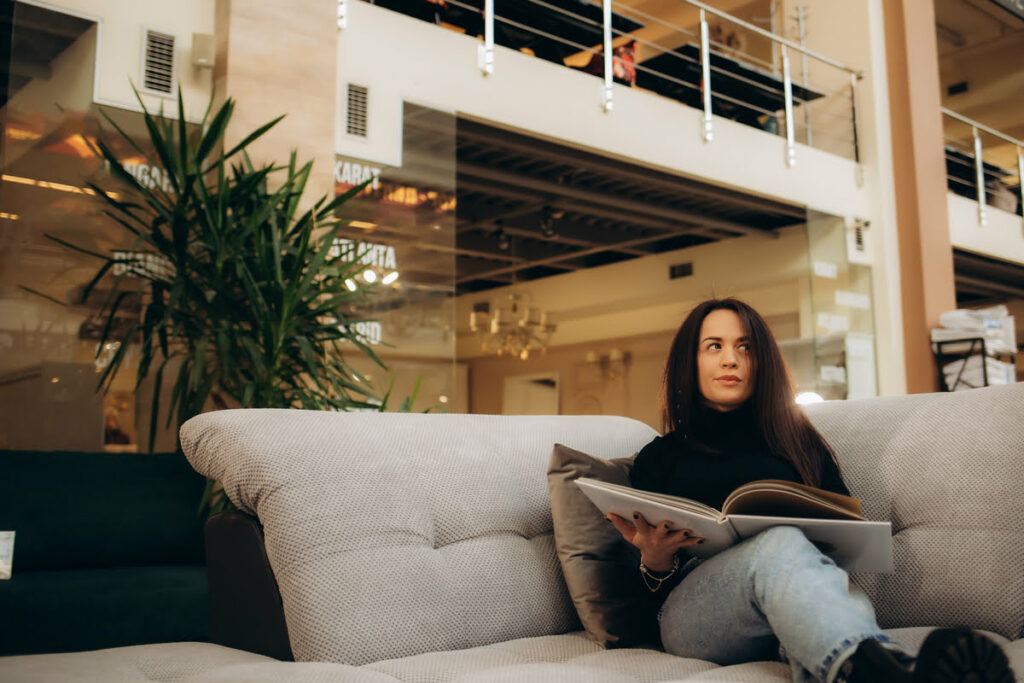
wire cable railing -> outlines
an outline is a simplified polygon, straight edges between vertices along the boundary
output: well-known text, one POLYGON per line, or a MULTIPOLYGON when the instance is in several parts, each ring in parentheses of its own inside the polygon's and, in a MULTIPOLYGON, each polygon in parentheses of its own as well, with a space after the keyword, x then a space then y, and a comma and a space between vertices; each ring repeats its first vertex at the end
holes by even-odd
MULTIPOLYGON (((716 115, 785 137, 785 161, 789 167, 796 163, 797 141, 859 161, 857 121, 857 89, 863 73, 816 52, 799 43, 695 0, 678 0, 700 11, 697 31, 644 11, 608 0, 590 2, 572 0, 366 0, 429 21, 457 26, 468 35, 481 37, 477 64, 485 77, 495 73, 495 44, 530 52, 543 59, 584 70, 603 79, 599 103, 605 113, 614 110, 615 83, 650 91, 702 110, 700 133, 705 143, 714 140, 716 115), (712 37, 708 17, 725 22, 770 45, 771 61, 712 37), (827 87, 810 85, 807 73, 807 59, 840 77, 827 87), (665 44, 636 32, 653 25, 669 31, 674 44, 665 44), (790 62, 790 52, 803 59, 803 77, 795 83, 790 62), (637 46, 655 53, 643 61, 635 59, 637 46), (622 56, 623 43, 633 43, 628 58, 622 56)), ((354 0, 339 0, 339 26, 344 5, 354 0)))
POLYGON ((982 226, 987 224, 991 206, 1024 216, 1024 142, 946 108, 941 107, 943 116, 970 127, 971 151, 964 150, 958 140, 947 139, 945 149, 947 187, 951 192, 976 201, 978 222, 982 226), (1015 172, 984 161, 982 133, 1014 147, 1017 162, 1015 172), (1008 181, 1015 175, 1017 184, 1016 193, 1008 181))

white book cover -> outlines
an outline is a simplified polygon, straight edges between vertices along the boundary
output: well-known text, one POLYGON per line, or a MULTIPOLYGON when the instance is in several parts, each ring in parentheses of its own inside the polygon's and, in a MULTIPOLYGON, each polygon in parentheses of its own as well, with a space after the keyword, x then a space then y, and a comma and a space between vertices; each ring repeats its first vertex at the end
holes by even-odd
POLYGON ((741 514, 723 515, 720 511, 690 499, 644 491, 587 478, 578 478, 575 483, 604 514, 613 513, 631 522, 635 512, 642 514, 649 523, 671 522, 674 528, 686 528, 705 539, 704 544, 688 547, 686 551, 697 557, 709 557, 769 527, 782 525, 799 527, 805 535, 842 568, 855 572, 885 573, 893 571, 891 523, 856 519, 824 519, 786 516, 741 514))

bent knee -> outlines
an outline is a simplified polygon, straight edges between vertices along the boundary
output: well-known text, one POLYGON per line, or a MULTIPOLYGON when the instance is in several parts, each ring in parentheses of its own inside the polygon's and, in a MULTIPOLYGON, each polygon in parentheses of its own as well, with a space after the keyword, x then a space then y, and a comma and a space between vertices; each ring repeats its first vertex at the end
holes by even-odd
POLYGON ((758 543, 757 555, 762 559, 783 558, 795 559, 799 557, 830 560, 823 555, 816 545, 807 538, 801 529, 794 526, 777 526, 766 529, 757 535, 758 543))
POLYGON ((762 544, 778 546, 783 547, 809 543, 802 530, 794 526, 775 526, 764 530, 758 534, 762 544))

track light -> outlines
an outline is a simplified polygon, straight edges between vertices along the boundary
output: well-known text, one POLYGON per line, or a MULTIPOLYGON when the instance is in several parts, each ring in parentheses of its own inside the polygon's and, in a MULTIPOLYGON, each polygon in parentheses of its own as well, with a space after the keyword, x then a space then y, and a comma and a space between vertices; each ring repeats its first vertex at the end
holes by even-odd
POLYGON ((557 234, 553 226, 554 219, 563 216, 564 212, 559 211, 556 213, 550 206, 546 206, 541 210, 540 225, 541 234, 547 238, 552 238, 557 234))

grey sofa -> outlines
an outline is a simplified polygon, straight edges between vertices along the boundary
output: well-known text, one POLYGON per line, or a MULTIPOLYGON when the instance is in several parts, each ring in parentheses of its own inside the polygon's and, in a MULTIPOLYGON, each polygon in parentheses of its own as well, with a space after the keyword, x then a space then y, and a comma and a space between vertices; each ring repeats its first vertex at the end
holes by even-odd
MULTIPOLYGON (((280 591, 294 663, 208 643, 172 643, 68 654, 0 658, 0 680, 193 681, 561 681, 788 681, 789 667, 774 661, 726 667, 646 649, 604 650, 582 635, 556 560, 545 471, 554 442, 608 458, 632 454, 655 434, 646 424, 615 417, 511 417, 472 415, 342 414, 268 410, 218 412, 195 417, 181 430, 185 454, 197 471, 222 481, 231 500, 263 523, 266 551, 280 591)), ((964 623, 991 632, 1006 646, 1019 677, 1024 668, 1024 473, 1024 384, 962 392, 820 404, 808 412, 835 448, 850 489, 862 500, 867 516, 893 522, 896 572, 854 577, 876 604, 881 624, 913 649, 933 626, 964 623)))

